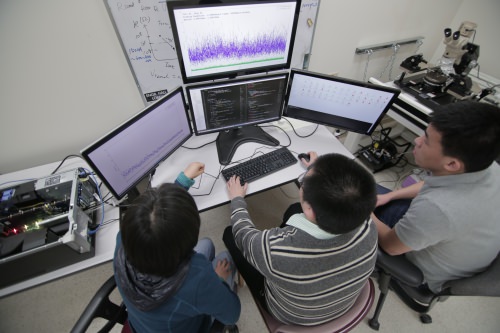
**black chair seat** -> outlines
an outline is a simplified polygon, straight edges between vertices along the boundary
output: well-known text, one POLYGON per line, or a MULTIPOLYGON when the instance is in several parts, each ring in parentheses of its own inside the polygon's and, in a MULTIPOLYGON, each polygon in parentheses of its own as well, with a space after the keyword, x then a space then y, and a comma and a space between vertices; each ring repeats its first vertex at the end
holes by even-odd
POLYGON ((390 256, 379 248, 377 259, 376 270, 377 268, 380 294, 373 318, 369 322, 370 327, 378 331, 380 325, 378 321, 379 316, 389 290, 393 290, 404 303, 415 311, 421 314, 420 318, 423 323, 432 323, 432 318, 427 314, 437 301, 442 301, 446 299, 450 296, 500 296, 500 253, 485 271, 477 274, 471 277, 449 281, 444 284, 441 292, 436 294, 423 286, 424 278, 420 269, 407 260, 404 255, 394 256, 390 256))

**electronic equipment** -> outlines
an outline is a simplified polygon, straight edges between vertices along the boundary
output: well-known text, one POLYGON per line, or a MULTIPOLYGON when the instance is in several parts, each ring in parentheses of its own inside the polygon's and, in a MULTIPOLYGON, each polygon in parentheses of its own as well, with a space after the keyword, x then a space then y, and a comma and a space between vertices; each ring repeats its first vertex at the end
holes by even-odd
MULTIPOLYGON (((459 30, 454 32, 449 27, 444 30, 444 43, 446 47, 442 57, 439 61, 437 66, 427 68, 425 71, 409 77, 401 76, 399 80, 393 82, 402 89, 412 95, 423 104, 430 108, 469 99, 476 98, 472 91, 473 84, 471 79, 468 75, 473 68, 477 67, 477 61, 479 57, 479 46, 468 41, 476 31, 477 25, 476 23, 465 21, 460 26, 459 30)), ((417 61, 420 62, 424 61, 420 55, 410 57, 401 63, 402 68, 410 69, 410 72, 416 72, 412 69, 419 69, 417 61)), ((480 95, 477 99, 481 99, 480 95)))
POLYGON ((240 163, 236 165, 222 170, 222 174, 227 182, 233 175, 239 176, 241 185, 248 183, 295 164, 297 160, 293 155, 285 146, 262 155, 240 163))
POLYGON ((279 145, 279 141, 272 137, 262 129, 255 125, 280 119, 282 112, 288 76, 287 73, 269 75, 263 74, 250 76, 245 78, 233 79, 215 82, 193 84, 185 87, 188 98, 194 129, 196 135, 219 132, 216 142, 217 150, 220 164, 225 165, 229 164, 238 146, 247 142, 257 142, 273 146, 279 145))
POLYGON ((427 64, 428 62, 423 58, 423 54, 417 54, 409 57, 402 61, 403 62, 399 65, 403 68, 406 69, 409 73, 413 73, 421 71, 423 69, 420 66, 421 63, 427 64))
POLYGON ((233 78, 238 76, 291 68, 290 64, 300 8, 302 0, 251 0, 247 1, 235 0, 214 1, 194 0, 185 1, 167 1, 168 11, 182 75, 184 83, 191 83, 221 78, 233 78))
POLYGON ((415 97, 420 102, 431 109, 437 106, 456 102, 457 98, 446 91, 445 90, 446 85, 449 84, 449 77, 441 72, 438 68, 431 68, 424 72, 422 72, 409 76, 403 76, 393 82, 404 91, 415 97))
POLYGON ((356 154, 362 163, 371 169, 374 173, 391 167, 397 165, 408 151, 411 146, 410 142, 400 144, 390 138, 389 134, 393 130, 389 127, 381 129, 379 140, 375 140, 369 145, 360 149, 356 154))
POLYGON ((11 186, 0 189, 0 271, 0 288, 20 282, 86 259, 93 257, 95 253, 94 234, 89 234, 89 228, 95 228, 95 220, 92 208, 98 203, 96 195, 97 188, 94 182, 83 169, 75 169, 34 180, 27 181, 11 186))
POLYGON ((285 103, 284 116, 335 127, 358 133, 369 135, 373 132, 401 91, 396 89, 360 81, 306 71, 293 69, 292 68, 285 103))
POLYGON ((137 114, 80 152, 83 157, 111 192, 118 201, 126 195, 134 193, 135 187, 140 181, 152 172, 160 163, 174 152, 188 139, 192 136, 192 130, 184 97, 182 87, 178 87, 141 111, 137 114))

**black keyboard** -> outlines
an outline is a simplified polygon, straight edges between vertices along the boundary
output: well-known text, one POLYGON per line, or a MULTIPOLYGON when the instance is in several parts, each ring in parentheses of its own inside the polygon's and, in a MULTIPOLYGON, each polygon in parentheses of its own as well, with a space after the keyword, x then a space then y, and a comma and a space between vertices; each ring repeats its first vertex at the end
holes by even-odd
POLYGON ((227 181, 234 175, 240 176, 240 184, 248 183, 255 180, 272 173, 292 165, 298 161, 287 148, 283 147, 283 148, 278 149, 228 168, 222 170, 222 174, 226 181, 227 181))

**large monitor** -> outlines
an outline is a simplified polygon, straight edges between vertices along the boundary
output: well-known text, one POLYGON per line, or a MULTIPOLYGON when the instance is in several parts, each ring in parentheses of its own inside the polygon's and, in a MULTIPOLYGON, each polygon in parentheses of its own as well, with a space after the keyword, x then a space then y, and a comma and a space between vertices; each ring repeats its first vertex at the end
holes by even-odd
POLYGON ((221 0, 217 1, 197 0, 188 0, 184 1, 167 1, 168 10, 175 43, 184 83, 200 82, 220 78, 232 78, 238 76, 275 70, 289 69, 290 65, 301 0, 221 0))
POLYGON ((262 74, 243 78, 222 81, 197 84, 186 86, 186 90, 193 122, 195 134, 200 135, 215 132, 219 132, 216 143, 220 163, 224 165, 229 164, 234 153, 238 146, 246 142, 258 142, 274 146, 279 145, 278 141, 256 125, 262 123, 279 120, 282 112, 288 77, 288 73, 268 75, 262 74))
POLYGON ((370 83, 306 71, 292 69, 285 103, 284 116, 326 125, 368 135, 372 133, 399 94, 399 90, 370 83))
POLYGON ((100 139, 81 151, 82 155, 93 170, 106 185, 118 201, 135 188, 138 183, 155 169, 159 163, 169 156, 185 142, 193 133, 190 124, 182 88, 179 87, 147 107, 100 139))

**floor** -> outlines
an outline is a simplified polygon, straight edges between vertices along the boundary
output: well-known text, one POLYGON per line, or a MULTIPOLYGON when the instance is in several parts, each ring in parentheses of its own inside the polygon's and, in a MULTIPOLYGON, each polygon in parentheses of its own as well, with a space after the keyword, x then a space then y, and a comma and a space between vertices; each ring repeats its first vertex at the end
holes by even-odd
MULTIPOLYGON (((97 267, 0 299, 0 332, 6 333, 13 332, 69 332, 71 328, 95 292, 106 279, 112 275, 112 266, 110 262, 97 267)), ((422 324, 419 320, 417 314, 408 309, 394 294, 390 293, 380 316, 380 332, 403 332, 407 333, 426 332, 463 332, 496 333, 500 332, 500 298, 476 297, 451 298, 435 306, 431 312, 433 324, 422 324)), ((289 184, 248 198, 250 213, 259 228, 280 224, 281 214, 289 204, 298 201, 298 193, 295 185, 289 184), (270 210, 269 202, 274 202, 270 210)), ((247 288, 242 286, 238 292, 242 305, 242 314, 238 323, 239 331, 243 333, 255 333, 268 332, 247 288)), ((218 250, 224 249, 220 234, 229 221, 229 209, 227 205, 202 213, 201 237, 208 236, 213 240, 218 250)), ((420 172, 409 162, 374 174, 378 183, 389 188, 399 187, 408 176, 420 172)), ((366 321, 373 315, 374 305, 367 317, 352 332, 373 332, 366 321)), ((98 322, 90 328, 88 332, 98 332, 98 322)), ((112 299, 120 300, 119 295, 113 293, 112 299)), ((113 332, 120 332, 121 327, 116 326, 113 332)))

